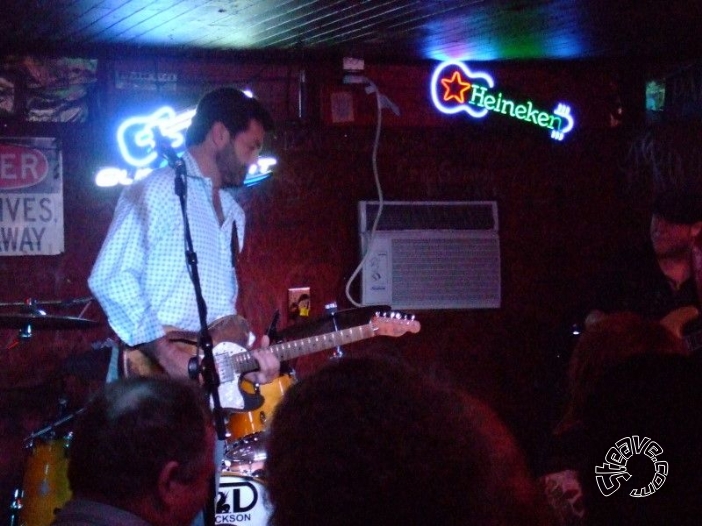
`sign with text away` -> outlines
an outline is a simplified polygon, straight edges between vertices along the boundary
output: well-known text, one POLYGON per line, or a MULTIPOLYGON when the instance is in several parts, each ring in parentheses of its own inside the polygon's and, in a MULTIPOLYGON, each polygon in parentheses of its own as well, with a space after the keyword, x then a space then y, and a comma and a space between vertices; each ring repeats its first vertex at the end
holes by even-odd
POLYGON ((0 256, 54 255, 64 253, 63 181, 61 152, 56 138, 0 138, 0 256))
POLYGON ((365 257, 362 270, 362 301, 363 305, 386 304, 395 309, 474 309, 499 308, 501 303, 501 269, 497 203, 492 201, 418 202, 384 202, 375 233, 371 237, 371 231, 380 207, 378 201, 359 201, 359 231, 362 253, 365 257))

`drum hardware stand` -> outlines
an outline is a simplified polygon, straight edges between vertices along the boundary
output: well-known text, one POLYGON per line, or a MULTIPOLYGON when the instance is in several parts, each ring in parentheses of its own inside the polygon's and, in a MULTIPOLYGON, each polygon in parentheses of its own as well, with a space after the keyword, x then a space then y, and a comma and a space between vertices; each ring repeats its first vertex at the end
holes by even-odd
MULTIPOLYGON (((334 331, 337 332, 339 331, 336 315, 336 313, 338 310, 338 306, 336 302, 332 302, 325 305, 325 312, 330 315, 332 320, 334 331)), ((335 350, 330 359, 338 359, 344 357, 344 352, 341 347, 342 346, 337 345, 335 350)))
POLYGON ((56 429, 75 418, 78 415, 85 411, 85 407, 78 410, 68 415, 62 417, 41 429, 31 434, 24 439, 25 447, 32 448, 35 439, 40 438, 44 438, 46 435, 55 433, 56 429))
POLYGON ((13 499, 10 505, 10 511, 9 526, 20 526, 20 517, 21 511, 23 507, 23 501, 24 493, 22 489, 15 489, 13 499))
MULTIPOLYGON (((188 367, 188 373, 191 379, 197 380, 198 376, 202 377, 204 387, 212 401, 215 429, 219 440, 224 441, 227 436, 227 430, 225 424, 225 416, 221 404, 218 391, 220 380, 215 365, 213 350, 213 340, 207 324, 207 307, 203 296, 197 263, 197 255, 194 248, 187 212, 187 169, 184 160, 177 156, 168 139, 163 137, 157 125, 152 128, 155 140, 155 150, 164 157, 175 173, 175 193, 179 199, 184 228, 184 235, 186 247, 185 252, 186 264, 189 270, 194 289, 200 324, 200 330, 198 338, 198 347, 203 353, 202 360, 198 353, 189 360, 188 367)), ((213 476, 210 487, 210 497, 203 511, 205 525, 215 525, 215 512, 216 480, 213 476)))
MULTIPOLYGON (((33 334, 31 323, 28 322, 19 329, 16 339, 6 347, 6 350, 12 349, 21 343, 30 340, 33 334)), ((33 298, 28 298, 22 303, 22 307, 20 311, 23 314, 39 315, 42 316, 47 315, 47 312, 43 309, 39 307, 39 303, 33 298)))
POLYGON ((33 335, 33 328, 44 329, 76 329, 96 325, 94 321, 82 318, 92 301, 92 297, 65 300, 38 301, 32 297, 20 302, 0 303, 0 307, 20 307, 19 313, 13 314, 0 314, 0 328, 19 328, 16 337, 12 337, 5 346, 3 350, 10 350, 31 339, 33 335), (81 304, 85 305, 78 317, 72 317, 53 315, 49 315, 42 307, 50 305, 60 309, 68 308, 81 304))

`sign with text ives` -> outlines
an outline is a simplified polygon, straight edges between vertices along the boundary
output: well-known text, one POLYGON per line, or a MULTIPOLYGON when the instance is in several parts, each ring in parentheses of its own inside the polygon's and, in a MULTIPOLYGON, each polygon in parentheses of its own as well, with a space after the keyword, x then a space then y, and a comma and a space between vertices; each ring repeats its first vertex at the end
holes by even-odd
POLYGON ((450 114, 465 112, 473 118, 483 118, 491 112, 505 115, 545 129, 550 132, 550 138, 560 141, 573 129, 574 122, 569 105, 558 103, 552 112, 540 108, 530 100, 522 100, 512 99, 497 89, 493 77, 486 72, 474 72, 461 62, 448 61, 440 64, 434 72, 431 81, 431 97, 436 108, 443 113, 450 114))
POLYGON ((0 143, 0 256, 45 255, 55 255, 64 252, 63 195, 62 161, 58 141, 52 138, 1 138, 0 143))

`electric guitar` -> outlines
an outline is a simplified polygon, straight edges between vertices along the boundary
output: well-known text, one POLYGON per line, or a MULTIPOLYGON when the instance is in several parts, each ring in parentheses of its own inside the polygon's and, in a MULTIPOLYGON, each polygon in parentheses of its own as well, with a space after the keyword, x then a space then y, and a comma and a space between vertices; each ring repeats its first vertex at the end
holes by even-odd
POLYGON ((674 310, 659 321, 660 323, 678 337, 682 339, 691 353, 694 353, 702 349, 702 321, 699 310, 693 306, 686 306, 674 310))
MULTIPOLYGON (((220 381, 218 392, 222 408, 242 409, 244 404, 238 383, 241 375, 257 369, 258 365, 251 352, 244 347, 250 331, 245 319, 235 314, 218 319, 208 327, 214 344, 213 355, 220 381)), ((398 337, 408 332, 417 333, 421 328, 420 323, 411 317, 394 313, 376 313, 367 324, 362 325, 297 340, 274 344, 261 350, 274 353, 277 358, 282 361, 314 353, 377 336, 387 336, 398 337)), ((165 374, 164 369, 138 346, 122 349, 122 368, 124 376, 165 374)), ((168 339, 175 344, 184 352, 196 355, 198 336, 196 332, 166 328, 168 339)))

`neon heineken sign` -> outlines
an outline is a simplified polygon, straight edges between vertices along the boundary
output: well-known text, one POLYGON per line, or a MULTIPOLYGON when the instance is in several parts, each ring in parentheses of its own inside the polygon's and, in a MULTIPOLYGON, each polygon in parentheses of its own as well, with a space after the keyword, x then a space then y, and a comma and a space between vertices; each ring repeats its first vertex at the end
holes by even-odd
POLYGON ((474 118, 484 118, 489 112, 499 113, 549 130, 551 138, 560 141, 573 129, 574 120, 570 113, 570 106, 559 102, 553 111, 545 111, 537 107, 531 100, 521 101, 511 99, 495 89, 495 83, 492 77, 484 72, 473 72, 462 62, 448 61, 440 64, 434 72, 431 82, 431 94, 434 104, 439 111, 448 114, 454 114, 464 111, 474 118))

